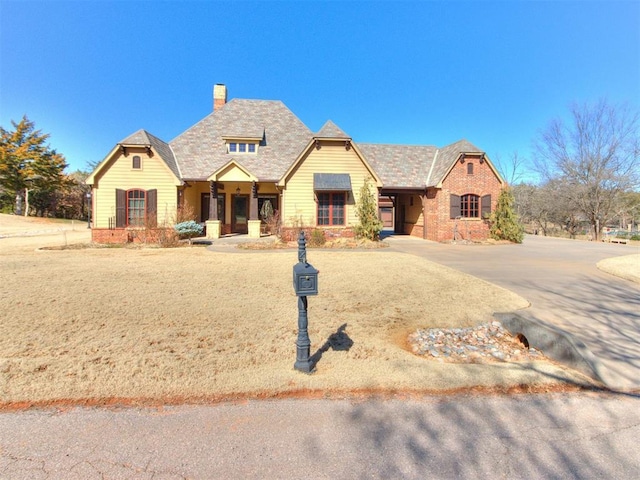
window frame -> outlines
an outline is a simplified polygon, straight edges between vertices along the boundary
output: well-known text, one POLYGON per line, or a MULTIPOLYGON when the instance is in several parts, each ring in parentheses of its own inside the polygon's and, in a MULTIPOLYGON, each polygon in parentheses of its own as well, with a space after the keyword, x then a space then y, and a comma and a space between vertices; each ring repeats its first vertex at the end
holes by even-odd
POLYGON ((126 221, 125 226, 128 227, 140 228, 145 226, 147 218, 147 202, 148 192, 144 189, 134 189, 126 190, 125 217, 126 221), (131 211, 142 211, 142 216, 136 216, 138 222, 132 222, 131 211), (138 200, 143 202, 132 209, 129 202, 138 200), (141 193, 143 197, 131 198, 131 195, 137 193, 135 192, 141 193))
POLYGON ((142 158, 138 155, 134 155, 132 158, 132 170, 142 170, 142 158), (137 167, 136 164, 136 160, 137 162, 137 167))
POLYGON ((316 225, 319 227, 342 227, 346 226, 347 213, 346 208, 347 202, 346 191, 321 191, 316 193, 317 202, 316 213, 316 225), (325 219, 326 217, 327 223, 320 223, 321 219, 325 219), (335 201, 341 197, 342 203, 335 201), (324 203, 324 198, 328 198, 328 203, 324 203), (326 216, 321 210, 326 208, 326 216), (340 219, 340 213, 341 215, 341 222, 340 219))
POLYGON ((235 141, 230 141, 226 143, 227 147, 227 153, 233 154, 248 155, 253 155, 257 153, 258 149, 258 142, 253 142, 241 141, 243 142, 235 141))
POLYGON ((468 193, 470 194, 465 194, 460 197, 460 218, 480 218, 480 202, 481 198, 479 195, 468 193))

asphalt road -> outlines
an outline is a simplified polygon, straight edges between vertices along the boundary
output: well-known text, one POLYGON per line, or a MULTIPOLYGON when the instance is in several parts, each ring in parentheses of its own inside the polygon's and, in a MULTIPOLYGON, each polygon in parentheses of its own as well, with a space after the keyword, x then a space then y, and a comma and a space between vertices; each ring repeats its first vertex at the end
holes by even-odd
POLYGON ((571 394, 462 397, 427 397, 386 400, 279 400, 205 406, 183 406, 158 409, 102 409, 40 410, 15 413, 0 413, 0 479, 75 479, 283 479, 322 478, 361 479, 367 478, 402 479, 534 479, 638 478, 640 455, 636 442, 640 434, 640 397, 621 394, 583 393, 571 394))
POLYGON ((582 341, 602 364, 599 373, 609 388, 626 391, 640 389, 640 285, 613 276, 597 269, 596 263, 604 258, 640 253, 640 248, 625 245, 578 241, 528 235, 522 245, 445 245, 402 236, 387 238, 393 249, 423 257, 483 279, 519 294, 531 303, 531 307, 518 313, 538 322, 554 325, 566 331, 582 341))

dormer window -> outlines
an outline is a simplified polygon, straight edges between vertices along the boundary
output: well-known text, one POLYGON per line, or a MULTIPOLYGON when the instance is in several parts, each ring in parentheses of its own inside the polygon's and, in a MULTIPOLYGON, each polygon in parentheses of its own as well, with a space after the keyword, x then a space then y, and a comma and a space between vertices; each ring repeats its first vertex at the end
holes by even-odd
POLYGON ((242 141, 244 142, 228 141, 227 144, 227 149, 228 153, 253 154, 257 153, 257 148, 258 142, 250 142, 242 141))

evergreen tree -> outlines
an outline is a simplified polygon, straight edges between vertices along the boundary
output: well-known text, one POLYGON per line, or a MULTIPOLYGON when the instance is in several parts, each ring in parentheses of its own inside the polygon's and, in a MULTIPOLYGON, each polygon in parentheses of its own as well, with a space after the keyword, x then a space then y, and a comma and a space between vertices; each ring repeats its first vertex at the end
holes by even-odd
POLYGON ((514 209, 514 198, 512 190, 508 187, 502 189, 498 199, 496 209, 491 216, 491 221, 490 234, 493 239, 500 240, 507 240, 516 243, 522 243, 524 235, 524 229, 514 209))
POLYGON ((376 197, 370 186, 370 179, 366 178, 363 185, 360 190, 360 195, 356 207, 356 213, 359 219, 359 223, 354 228, 357 237, 372 240, 378 240, 381 231, 383 227, 383 223, 378 217, 378 213, 376 197))
POLYGON ((56 192, 64 185, 65 179, 63 172, 67 165, 63 156, 52 149, 45 143, 50 136, 35 129, 35 124, 25 116, 19 123, 12 121, 14 130, 6 130, 0 126, 0 206, 4 209, 11 206, 15 200, 16 206, 24 200, 29 189, 29 203, 42 215, 46 211, 55 210, 55 204, 56 192))

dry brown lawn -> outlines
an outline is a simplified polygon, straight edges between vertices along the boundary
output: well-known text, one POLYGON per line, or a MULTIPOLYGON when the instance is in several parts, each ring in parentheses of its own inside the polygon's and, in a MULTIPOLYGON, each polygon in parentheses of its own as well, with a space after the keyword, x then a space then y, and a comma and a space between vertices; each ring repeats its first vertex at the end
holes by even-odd
POLYGON ((354 344, 347 350, 328 348, 323 352, 315 373, 308 375, 293 370, 297 324, 297 302, 292 289, 292 266, 297 260, 296 251, 218 253, 199 247, 172 249, 138 249, 122 248, 37 251, 0 238, 0 403, 4 405, 121 401, 160 403, 303 394, 340 395, 352 392, 448 391, 473 387, 498 387, 553 388, 559 384, 587 384, 589 380, 572 370, 545 361, 527 363, 451 364, 412 355, 406 345, 407 335, 418 328, 468 326, 490 320, 493 312, 525 308, 528 302, 509 291, 423 259, 382 249, 365 251, 309 250, 308 259, 320 272, 320 295, 309 298, 309 332, 312 343, 311 354, 316 353, 341 326, 354 344))

